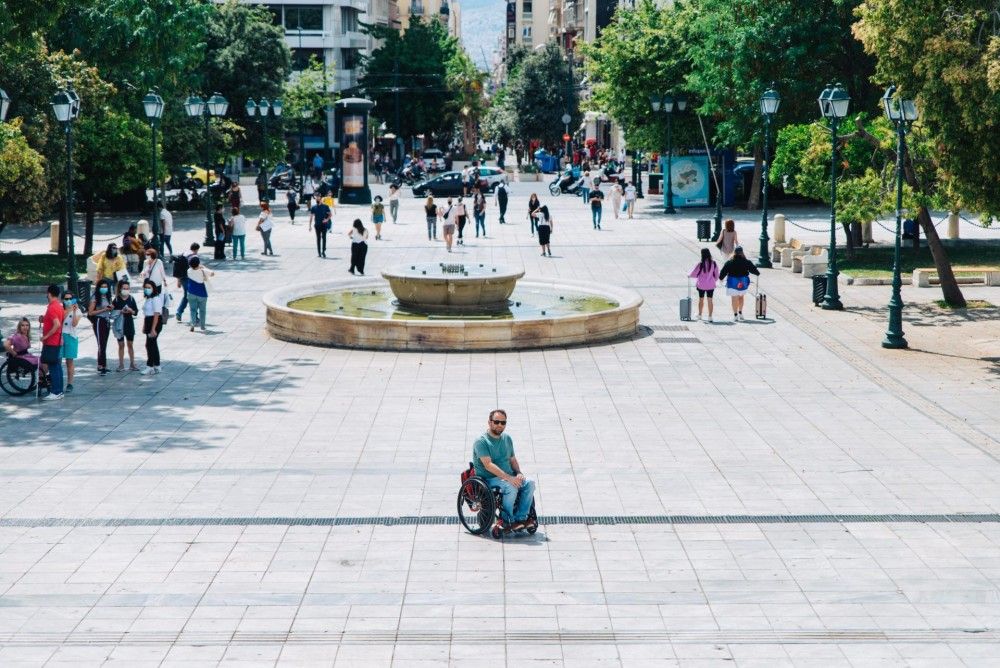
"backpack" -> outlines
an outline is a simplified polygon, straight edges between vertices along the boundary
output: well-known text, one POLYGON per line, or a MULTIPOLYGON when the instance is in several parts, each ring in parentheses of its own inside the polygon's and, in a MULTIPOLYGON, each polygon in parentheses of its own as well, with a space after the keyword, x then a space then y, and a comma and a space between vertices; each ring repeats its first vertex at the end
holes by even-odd
POLYGON ((177 279, 183 279, 187 277, 189 266, 188 258, 183 255, 172 257, 173 268, 172 266, 172 276, 177 279))

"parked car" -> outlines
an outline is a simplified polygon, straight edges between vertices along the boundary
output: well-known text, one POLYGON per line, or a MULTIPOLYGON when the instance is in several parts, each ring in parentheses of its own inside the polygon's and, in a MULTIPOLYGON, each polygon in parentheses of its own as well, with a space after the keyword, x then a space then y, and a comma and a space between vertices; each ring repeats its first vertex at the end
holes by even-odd
POLYGON ((479 167, 479 176, 480 188, 493 192, 498 184, 506 180, 506 175, 504 170, 494 167, 479 167))
POLYGON ((206 171, 205 169, 195 165, 187 165, 181 167, 180 170, 193 180, 197 187, 202 187, 207 183, 211 183, 215 181, 216 174, 215 170, 206 171))
POLYGON ((417 184, 412 187, 413 194, 417 197, 425 197, 429 195, 436 197, 458 196, 463 194, 463 186, 461 178, 461 172, 453 172, 444 173, 417 184))
POLYGON ((447 170, 446 161, 443 151, 437 149, 425 149, 421 154, 421 158, 424 162, 428 172, 439 172, 447 170))

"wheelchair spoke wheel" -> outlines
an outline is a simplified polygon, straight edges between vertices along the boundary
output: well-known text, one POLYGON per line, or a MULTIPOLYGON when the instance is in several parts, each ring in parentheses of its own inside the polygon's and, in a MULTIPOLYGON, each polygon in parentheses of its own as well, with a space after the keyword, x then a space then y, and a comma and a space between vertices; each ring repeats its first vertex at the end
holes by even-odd
POLYGON ((8 360, 0 369, 0 387, 8 394, 15 396, 27 394, 35 389, 35 369, 29 365, 25 364, 13 364, 8 360))
POLYGON ((463 526, 472 534, 479 535, 491 528, 495 515, 495 508, 493 494, 482 479, 473 476, 463 483, 458 493, 457 504, 458 515, 463 526))

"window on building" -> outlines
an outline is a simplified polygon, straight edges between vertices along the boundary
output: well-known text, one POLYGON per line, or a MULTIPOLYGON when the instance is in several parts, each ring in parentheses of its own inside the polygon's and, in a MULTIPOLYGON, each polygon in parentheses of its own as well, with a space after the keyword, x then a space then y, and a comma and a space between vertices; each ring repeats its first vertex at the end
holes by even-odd
POLYGON ((281 5, 265 5, 264 8, 270 14, 273 25, 283 25, 283 14, 281 5))
POLYGON ((284 24, 286 31, 295 31, 299 29, 311 31, 323 31, 323 10, 322 6, 309 6, 287 5, 284 8, 284 24))
POLYGON ((307 68, 310 62, 311 58, 315 58, 318 63, 322 64, 324 61, 324 54, 323 49, 315 48, 292 48, 292 67, 294 71, 301 71, 307 68))
POLYGON ((352 8, 342 7, 340 8, 341 18, 341 30, 342 34, 346 34, 348 32, 356 32, 358 29, 358 13, 352 8))
POLYGON ((522 11, 523 15, 527 16, 531 15, 533 10, 532 6, 532 2, 527 0, 522 3, 522 11))
POLYGON ((526 26, 522 28, 522 38, 526 40, 530 40, 532 36, 532 26, 526 26))
POLYGON ((337 66, 338 69, 354 69, 358 64, 358 52, 356 49, 344 48, 340 48, 340 60, 337 66))

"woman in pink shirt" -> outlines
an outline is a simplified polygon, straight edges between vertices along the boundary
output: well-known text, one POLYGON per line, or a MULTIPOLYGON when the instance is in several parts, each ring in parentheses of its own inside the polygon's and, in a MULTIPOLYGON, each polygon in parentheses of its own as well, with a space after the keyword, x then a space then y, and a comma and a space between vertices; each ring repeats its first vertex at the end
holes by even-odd
POLYGON ((719 275, 719 269, 708 248, 703 248, 701 252, 701 261, 689 272, 689 277, 696 278, 696 286, 699 297, 698 304, 698 320, 701 320, 706 296, 708 303, 708 321, 713 323, 713 296, 719 275))

